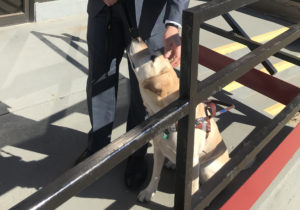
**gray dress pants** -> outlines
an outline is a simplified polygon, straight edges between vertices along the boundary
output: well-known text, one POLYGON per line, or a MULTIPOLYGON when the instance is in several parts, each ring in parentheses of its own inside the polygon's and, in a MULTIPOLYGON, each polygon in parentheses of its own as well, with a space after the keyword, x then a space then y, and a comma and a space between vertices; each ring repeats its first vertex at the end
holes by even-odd
MULTIPOLYGON (((89 139, 88 148, 91 152, 95 152, 109 143, 113 126, 113 122, 115 117, 116 101, 118 88, 119 66, 124 53, 124 49, 128 46, 129 40, 128 30, 124 27, 123 22, 115 8, 111 6, 110 25, 111 32, 107 34, 108 7, 104 6, 102 10, 95 16, 89 17, 88 22, 87 40, 88 44, 89 60, 89 71, 87 83, 87 97, 88 109, 92 127, 89 133, 89 139), (109 52, 107 46, 110 41, 109 52)), ((142 37, 153 51, 160 49, 164 46, 162 39, 164 30, 163 15, 165 1, 157 0, 135 0, 128 0, 124 5, 127 9, 131 21, 135 26, 140 25, 139 32, 142 37), (156 1, 157 9, 152 7, 156 1)), ((130 78, 130 103, 127 121, 127 131, 144 121, 146 114, 139 91, 137 80, 130 65, 128 65, 130 78)), ((133 156, 144 156, 147 150, 147 145, 138 150, 133 156)))

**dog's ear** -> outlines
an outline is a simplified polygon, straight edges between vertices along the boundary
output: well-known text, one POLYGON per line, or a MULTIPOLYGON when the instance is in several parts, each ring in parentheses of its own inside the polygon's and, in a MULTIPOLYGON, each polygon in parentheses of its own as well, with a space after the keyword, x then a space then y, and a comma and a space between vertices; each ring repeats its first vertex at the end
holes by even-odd
POLYGON ((170 82, 167 74, 165 71, 165 73, 154 76, 143 81, 142 86, 145 89, 147 89, 151 91, 157 95, 161 97, 163 97, 167 96, 168 92, 168 86, 171 84, 169 84, 170 82))

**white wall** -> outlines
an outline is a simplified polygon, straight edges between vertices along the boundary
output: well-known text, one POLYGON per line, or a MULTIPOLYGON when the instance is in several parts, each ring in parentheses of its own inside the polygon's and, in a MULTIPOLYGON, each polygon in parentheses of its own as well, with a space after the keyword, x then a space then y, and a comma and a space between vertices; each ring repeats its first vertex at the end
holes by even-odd
POLYGON ((88 0, 55 0, 57 1, 42 2, 40 3, 36 2, 35 5, 35 20, 36 22, 60 18, 73 16, 81 14, 85 14, 87 9, 87 4, 88 0))

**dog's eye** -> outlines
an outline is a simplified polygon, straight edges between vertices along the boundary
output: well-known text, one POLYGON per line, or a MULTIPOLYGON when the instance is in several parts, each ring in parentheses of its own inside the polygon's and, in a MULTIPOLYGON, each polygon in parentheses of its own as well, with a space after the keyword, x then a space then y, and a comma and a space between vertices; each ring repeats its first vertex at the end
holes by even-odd
POLYGON ((151 59, 153 63, 156 57, 155 55, 151 55, 150 59, 151 59))

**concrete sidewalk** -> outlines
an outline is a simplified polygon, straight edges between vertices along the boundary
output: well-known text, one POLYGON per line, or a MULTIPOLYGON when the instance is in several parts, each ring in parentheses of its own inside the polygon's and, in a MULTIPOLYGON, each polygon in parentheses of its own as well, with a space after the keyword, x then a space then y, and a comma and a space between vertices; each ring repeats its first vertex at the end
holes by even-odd
MULTIPOLYGON (((87 112, 85 88, 88 68, 87 57, 86 32, 87 15, 51 21, 25 24, 0 28, 0 164, 1 168, 0 179, 0 209, 8 209, 47 184, 73 166, 75 159, 85 148, 90 124, 87 112)), ((175 171, 163 170, 162 176, 158 191, 152 202, 145 204, 138 203, 136 199, 137 192, 128 191, 123 183, 124 162, 85 190, 62 205, 57 209, 169 209, 173 207, 175 175, 175 171)), ((222 120, 218 119, 218 124, 226 143, 231 151, 250 133, 268 122, 272 116, 264 111, 265 107, 272 105, 272 101, 243 87, 230 93, 222 91, 214 97, 235 104, 237 108, 231 113, 225 114, 222 120)), ((114 139, 125 132, 125 125, 128 106, 128 83, 127 60, 123 59, 120 69, 118 103, 115 123, 112 138, 114 139)), ((239 22, 248 24, 246 29, 251 37, 279 29, 285 24, 280 21, 274 22, 251 13, 232 12, 234 16, 239 18, 239 22)), ((201 43, 211 48, 223 46, 232 42, 215 36, 207 32, 201 32, 201 43)), ((278 77, 299 86, 300 72, 295 72, 296 67, 292 67, 282 73, 278 73, 278 77)), ((239 58, 248 49, 240 49, 230 53, 231 58, 239 58)), ((213 72, 201 67, 199 79, 203 79, 213 72)), ((218 17, 209 23, 229 29, 218 17)), ((277 138, 284 138, 289 132, 292 127, 286 126, 277 138)), ((298 55, 299 42, 291 46, 288 51, 298 55)), ((151 147, 148 157, 150 167, 152 164, 151 147)), ((191 1, 190 6, 199 4, 199 1, 191 1)), ((272 62, 278 62, 273 57, 272 62)), ((299 170, 293 167, 293 172, 299 170)), ((297 180, 295 175, 292 181, 297 180)), ((299 157, 295 161, 299 163, 299 157)))
MULTIPOLYGON (((2 169, 0 175, 0 209, 7 209, 27 197, 34 192, 47 184, 73 166, 75 160, 86 147, 87 141, 87 133, 90 128, 90 124, 87 112, 85 88, 88 68, 87 57, 86 30, 87 16, 79 16, 40 23, 33 23, 0 28, 0 121, 0 164, 2 169)), ((123 183, 124 164, 121 164, 104 177, 87 189, 60 207, 60 209, 140 209, 142 205, 136 201, 137 192, 129 192, 123 183)), ((118 104, 113 134, 113 140, 125 132, 129 95, 128 82, 127 62, 124 58, 120 66, 121 72, 119 84, 118 104)), ((153 204, 146 204, 145 209, 160 209, 169 207, 173 205, 173 195, 167 192, 158 194, 153 204)), ((149 161, 153 158, 149 154, 149 161)))

